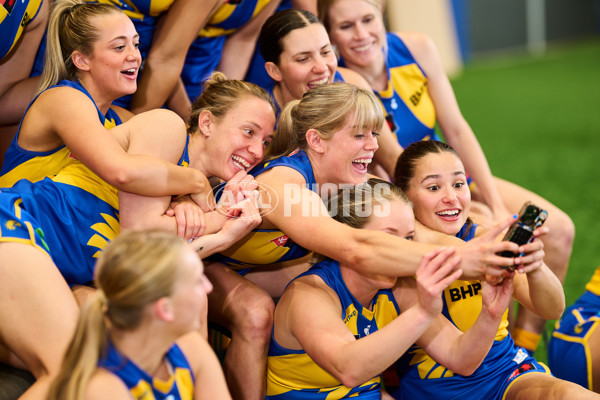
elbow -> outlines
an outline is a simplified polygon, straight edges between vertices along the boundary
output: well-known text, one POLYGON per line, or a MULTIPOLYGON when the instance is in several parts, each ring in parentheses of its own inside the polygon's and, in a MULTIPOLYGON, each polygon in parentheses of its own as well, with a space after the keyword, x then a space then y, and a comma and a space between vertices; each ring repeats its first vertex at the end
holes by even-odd
POLYGON ((458 370, 452 370, 456 373, 462 376, 469 376, 473 374, 477 369, 481 363, 477 363, 477 365, 468 366, 464 366, 461 368, 456 369, 458 370))
POLYGON ((359 371, 352 371, 349 370, 345 371, 340 371, 336 377, 343 385, 349 388, 356 387, 366 382, 366 379, 365 379, 359 375, 359 371))
POLYGON ((454 372, 456 374, 463 376, 469 376, 473 374, 477 369, 480 365, 483 360, 479 360, 475 361, 462 363, 456 363, 456 365, 447 366, 447 368, 454 372))
POLYGON ((135 172, 127 168, 117 168, 106 172, 102 177, 105 181, 119 190, 127 191, 128 186, 134 181, 136 180, 135 172))

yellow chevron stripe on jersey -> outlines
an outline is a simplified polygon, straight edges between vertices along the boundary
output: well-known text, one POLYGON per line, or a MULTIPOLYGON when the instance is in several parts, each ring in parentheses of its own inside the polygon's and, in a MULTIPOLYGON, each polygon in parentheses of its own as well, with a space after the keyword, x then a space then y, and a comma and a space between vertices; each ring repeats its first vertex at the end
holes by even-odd
POLYGON ((434 128, 436 122, 435 109, 427 88, 427 79, 416 64, 411 64, 390 69, 390 75, 391 81, 386 90, 378 93, 382 97, 392 97, 395 89, 400 98, 404 101, 413 114, 425 125, 430 128, 434 128))

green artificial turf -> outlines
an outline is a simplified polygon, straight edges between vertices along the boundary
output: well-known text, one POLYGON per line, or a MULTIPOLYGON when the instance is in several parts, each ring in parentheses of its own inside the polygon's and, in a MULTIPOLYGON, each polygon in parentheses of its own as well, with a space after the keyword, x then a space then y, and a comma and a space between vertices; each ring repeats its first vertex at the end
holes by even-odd
MULTIPOLYGON (((474 131, 486 155, 494 175, 516 183, 541 195, 569 214, 576 226, 576 235, 569 269, 564 286, 568 306, 583 292, 585 284, 600 264, 600 122, 600 37, 582 41, 550 46, 545 54, 538 56, 515 54, 470 61, 459 76, 451 80, 462 112, 474 131)), ((536 354, 539 360, 546 361, 545 343, 542 343, 536 354)))

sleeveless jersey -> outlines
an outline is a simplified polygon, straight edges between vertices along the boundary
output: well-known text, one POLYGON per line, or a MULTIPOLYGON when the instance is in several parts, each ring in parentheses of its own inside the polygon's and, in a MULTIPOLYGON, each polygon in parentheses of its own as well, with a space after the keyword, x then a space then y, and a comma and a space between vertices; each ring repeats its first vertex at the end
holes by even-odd
MULTIPOLYGON (((347 398, 380 399, 381 393, 381 377, 377 376, 357 387, 348 388, 314 362, 304 351, 287 349, 278 344, 272 336, 268 357, 267 386, 267 400, 286 399, 338 399, 347 398)), ((363 307, 355 298, 346 286, 343 280, 338 261, 328 260, 318 263, 306 272, 298 276, 317 275, 336 293, 341 303, 342 313, 340 317, 357 340, 376 331, 389 323, 399 315, 399 308, 391 290, 386 288, 378 291, 371 303, 371 310, 363 307)))
POLYGON ((202 93, 204 80, 210 76, 217 68, 221 60, 223 49, 227 36, 232 34, 242 27, 258 14, 271 0, 240 0, 236 1, 230 1, 220 6, 211 17, 207 24, 199 33, 198 37, 189 48, 181 76, 189 97, 192 102, 202 93))
POLYGON ((43 0, 4 0, 0 5, 0 39, 0 61, 11 52, 15 45, 19 40, 26 26, 35 19, 41 7, 43 0))
MULTIPOLYGON (((211 257, 212 260, 223 262, 236 269, 265 265, 300 258, 306 255, 310 252, 300 246, 278 229, 255 229, 235 244, 226 250, 211 257)), ((265 171, 282 166, 291 168, 301 173, 306 181, 306 187, 317 192, 317 185, 309 159, 304 151, 298 150, 290 155, 277 158, 254 168, 250 173, 254 177, 265 171)))
POLYGON ((173 400, 177 399, 186 400, 194 400, 194 377, 190 366, 184 354, 176 343, 169 350, 165 356, 167 362, 171 367, 173 372, 168 380, 164 381, 153 377, 139 367, 116 349, 112 343, 109 343, 106 356, 98 362, 98 366, 103 368, 118 376, 126 385, 133 399, 142 400, 173 400))
MULTIPOLYGON (((427 77, 402 40, 396 35, 388 32, 387 37, 388 47, 387 51, 386 64, 388 71, 388 87, 382 91, 374 91, 380 100, 387 114, 386 119, 391 129, 396 135, 399 143, 404 148, 414 142, 428 139, 441 140, 434 130, 436 121, 435 109, 427 88, 427 77)), ((344 66, 342 59, 339 64, 344 66)))
POLYGON ((591 279, 587 284, 585 293, 578 298, 573 305, 566 309, 561 319, 557 321, 548 346, 548 361, 553 374, 559 378, 574 382, 591 390, 598 390, 593 386, 592 369, 592 359, 597 356, 591 351, 589 344, 590 337, 600 325, 600 267, 598 267, 591 279))
MULTIPOLYGON (((530 357, 524 349, 516 347, 507 329, 509 312, 505 311, 492 346, 479 368, 471 376, 461 376, 446 368, 433 359, 419 346, 415 345, 400 359, 398 368, 402 377, 399 388, 391 394, 397 399, 436 399, 440 398, 449 399, 480 398, 501 400, 513 381, 525 373, 538 372, 549 374, 547 367, 530 357)), ((481 281, 467 281, 457 280, 444 290, 442 314, 460 330, 465 333, 474 323, 482 308, 481 281)), ((467 231, 467 237, 473 238, 477 227, 474 223, 470 227, 466 224, 457 236, 467 231)))
MULTIPOLYGON (((7 150, 1 172, 0 181, 0 187, 10 187, 16 183, 19 179, 27 179, 33 182, 56 175, 61 169, 75 161, 75 158, 70 152, 68 148, 64 145, 50 151, 42 152, 30 151, 22 148, 18 143, 19 135, 23 118, 16 134, 7 150)), ((113 109, 109 109, 106 115, 103 115, 94 103, 100 122, 108 129, 123 123, 118 115, 113 109)), ((70 87, 80 91, 86 95, 93 102, 94 102, 91 96, 87 91, 78 81, 63 80, 50 88, 61 87, 70 87)), ((37 96, 27 108, 26 113, 37 98, 37 96)))
MULTIPOLYGON (((26 180, 20 180, 11 188, 0 191, 0 242, 13 242, 28 243, 48 253, 68 284, 87 284, 93 280, 93 269, 97 258, 105 246, 118 235, 120 230, 118 196, 117 189, 107 183, 80 162, 76 161, 62 169, 56 176, 33 183, 26 180)), ((178 165, 185 165, 189 162, 187 148, 189 141, 188 134, 185 151, 178 165)))

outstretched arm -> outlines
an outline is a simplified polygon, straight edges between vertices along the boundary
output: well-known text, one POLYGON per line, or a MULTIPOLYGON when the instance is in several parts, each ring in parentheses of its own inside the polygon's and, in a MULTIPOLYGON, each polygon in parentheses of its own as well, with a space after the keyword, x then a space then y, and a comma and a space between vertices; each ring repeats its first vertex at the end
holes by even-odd
MULTIPOLYGON (((275 226, 301 246, 352 266, 362 273, 373 273, 391 276, 413 276, 424 254, 440 246, 431 244, 412 242, 383 232, 355 229, 336 221, 329 216, 320 196, 306 187, 304 179, 298 172, 286 167, 276 167, 256 177, 261 190, 262 207, 269 207, 263 218, 270 226, 275 226), (276 204, 270 204, 271 199, 280 199, 276 204)), ((518 247, 515 243, 505 242, 497 243, 494 236, 486 236, 479 240, 457 245, 457 253, 461 258, 461 267, 465 276, 482 278, 485 274, 496 275, 504 275, 505 271, 496 267, 514 265, 513 259, 497 256, 496 253, 505 250, 517 251, 518 247)), ((512 222, 508 220, 497 229, 504 229, 512 222)))

